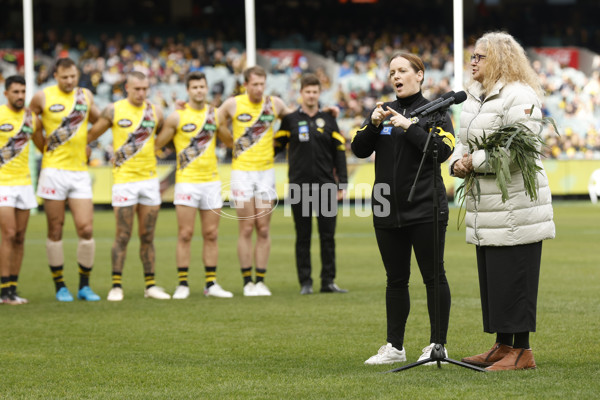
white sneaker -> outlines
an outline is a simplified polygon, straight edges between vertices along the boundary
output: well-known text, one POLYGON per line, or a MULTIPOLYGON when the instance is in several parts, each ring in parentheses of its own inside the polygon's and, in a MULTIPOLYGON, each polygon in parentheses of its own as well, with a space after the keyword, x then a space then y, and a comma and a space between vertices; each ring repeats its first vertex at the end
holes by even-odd
POLYGON ((378 353, 365 361, 365 365, 377 365, 392 364, 396 362, 402 362, 406 361, 406 353, 403 347, 401 351, 393 347, 391 343, 388 343, 379 349, 378 353))
MULTIPOLYGON (((430 357, 431 352, 436 344, 432 343, 431 344, 424 348, 423 349, 423 354, 419 357, 418 361, 421 361, 426 359, 430 357)), ((421 365, 437 365, 437 361, 431 361, 421 365)), ((447 359, 448 357, 448 353, 446 348, 444 346, 444 355, 447 359)), ((441 364, 447 364, 447 362, 441 362, 441 364)))
POLYGON ((174 299, 185 299, 189 298, 190 290, 188 286, 178 285, 180 286, 177 286, 175 291, 172 297, 174 299))
POLYGON ((252 282, 248 282, 245 286, 244 284, 243 292, 244 296, 257 296, 257 293, 255 288, 255 284, 252 282))
POLYGON ((123 291, 121 287, 113 287, 109 292, 107 296, 107 301, 122 301, 124 297, 123 291))
POLYGON ((29 302, 28 300, 19 296, 15 294, 14 296, 15 300, 16 300, 20 303, 18 304, 28 304, 29 302))
POLYGON ((214 283, 213 285, 208 288, 204 288, 204 294, 206 297, 210 297, 210 296, 214 297, 223 298, 232 298, 234 294, 230 292, 223 289, 218 283, 214 283))
POLYGON ((162 288, 157 286, 153 286, 145 290, 144 297, 147 298, 161 299, 161 300, 165 299, 169 299, 172 297, 162 288))
POLYGON ((261 281, 262 282, 257 282, 255 285, 255 290, 256 296, 271 296, 271 293, 267 286, 261 281))

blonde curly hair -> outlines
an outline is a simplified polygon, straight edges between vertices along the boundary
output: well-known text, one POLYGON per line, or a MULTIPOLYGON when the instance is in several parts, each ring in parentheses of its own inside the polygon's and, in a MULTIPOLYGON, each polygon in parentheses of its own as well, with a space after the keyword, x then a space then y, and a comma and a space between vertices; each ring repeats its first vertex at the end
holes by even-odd
POLYGON ((475 48, 480 47, 486 51, 486 61, 487 63, 483 80, 481 83, 485 93, 489 93, 497 82, 501 81, 505 83, 520 82, 529 85, 540 97, 543 93, 539 79, 531 65, 522 46, 509 34, 505 32, 499 31, 486 33, 475 42, 475 48))

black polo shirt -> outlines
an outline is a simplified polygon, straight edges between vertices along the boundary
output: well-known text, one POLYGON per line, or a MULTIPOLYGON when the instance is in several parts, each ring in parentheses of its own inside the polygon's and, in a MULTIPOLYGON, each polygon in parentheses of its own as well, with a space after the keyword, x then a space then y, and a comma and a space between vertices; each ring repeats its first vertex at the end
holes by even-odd
POLYGON ((331 114, 319 110, 315 116, 311 117, 300 108, 296 111, 287 115, 282 119, 280 130, 275 134, 275 152, 283 151, 289 143, 288 159, 289 163, 289 182, 298 184, 307 183, 317 183, 321 184, 328 183, 347 183, 347 175, 345 138, 340 134, 336 120, 331 114))

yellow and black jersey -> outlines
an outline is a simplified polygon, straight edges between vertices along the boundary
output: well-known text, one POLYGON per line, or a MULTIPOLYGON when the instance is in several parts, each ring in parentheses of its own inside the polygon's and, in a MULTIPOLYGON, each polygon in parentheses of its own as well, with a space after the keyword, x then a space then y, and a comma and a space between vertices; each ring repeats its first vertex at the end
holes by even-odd
POLYGON ((277 118, 271 97, 265 97, 262 102, 257 104, 250 101, 247 94, 235 96, 236 106, 236 111, 232 121, 233 138, 234 142, 232 168, 236 170, 253 171, 267 170, 273 167, 274 161, 273 138, 273 123, 277 118))
POLYGON ((17 112, 13 111, 5 104, 0 107, 0 186, 14 186, 31 185, 31 178, 29 166, 29 148, 31 136, 36 129, 35 116, 29 109, 22 109, 17 112))
POLYGON ((347 183, 347 174, 345 138, 340 133, 335 119, 331 114, 320 111, 312 118, 300 109, 283 117, 280 129, 275 135, 275 151, 282 151, 289 143, 289 183, 336 183, 336 175, 338 183, 347 183))
POLYGON ((44 89, 45 103, 42 113, 42 123, 45 132, 46 142, 42 163, 42 168, 54 168, 63 170, 80 171, 87 171, 87 157, 86 153, 88 126, 88 120, 91 102, 83 88, 75 88, 71 93, 65 93, 55 85, 44 89))
POLYGON ((152 179, 157 177, 156 166, 156 158, 154 148, 154 138, 157 127, 157 118, 155 108, 151 103, 146 102, 139 107, 133 105, 126 99, 114 102, 114 113, 112 130, 114 151, 113 170, 114 183, 118 184, 152 179))
POLYGON ((185 109, 176 111, 179 115, 179 123, 173 139, 177 155, 176 183, 201 183, 218 181, 217 159, 215 151, 216 143, 216 135, 218 122, 214 107, 206 106, 201 110, 196 110, 186 105, 185 109))

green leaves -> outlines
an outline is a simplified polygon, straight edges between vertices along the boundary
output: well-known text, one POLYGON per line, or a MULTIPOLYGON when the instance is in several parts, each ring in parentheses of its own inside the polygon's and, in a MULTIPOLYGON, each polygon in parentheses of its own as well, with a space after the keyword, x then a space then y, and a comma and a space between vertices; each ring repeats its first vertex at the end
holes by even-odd
POLYGON ((511 171, 519 170, 523 178, 526 195, 533 201, 537 200, 538 194, 538 187, 537 174, 542 171, 542 167, 536 163, 542 154, 541 149, 546 145, 541 135, 544 126, 548 124, 553 125, 555 132, 559 132, 552 118, 546 117, 541 119, 533 118, 527 119, 528 124, 518 122, 502 126, 489 135, 484 131, 481 137, 469 141, 470 154, 476 150, 483 150, 485 154, 485 162, 491 171, 482 174, 473 172, 468 175, 456 191, 460 203, 458 225, 460 226, 465 217, 461 212, 466 196, 471 195, 476 202, 480 201, 480 186, 478 180, 480 176, 494 175, 496 183, 501 192, 503 204, 509 198, 508 187, 511 181, 511 171), (539 127, 536 132, 530 126, 539 127))

